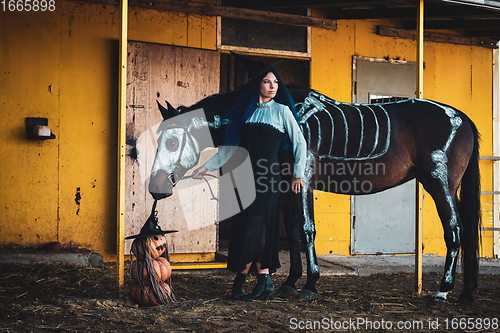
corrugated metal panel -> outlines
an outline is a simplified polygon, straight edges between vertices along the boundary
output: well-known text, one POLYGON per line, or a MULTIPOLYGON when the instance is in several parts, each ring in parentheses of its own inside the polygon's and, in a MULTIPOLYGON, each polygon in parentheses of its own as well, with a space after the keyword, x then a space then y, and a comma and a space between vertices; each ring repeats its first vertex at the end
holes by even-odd
POLYGON ((487 7, 485 8, 500 10, 500 1, 486 0, 443 0, 443 2, 456 3, 468 5, 472 5, 482 7, 487 7))

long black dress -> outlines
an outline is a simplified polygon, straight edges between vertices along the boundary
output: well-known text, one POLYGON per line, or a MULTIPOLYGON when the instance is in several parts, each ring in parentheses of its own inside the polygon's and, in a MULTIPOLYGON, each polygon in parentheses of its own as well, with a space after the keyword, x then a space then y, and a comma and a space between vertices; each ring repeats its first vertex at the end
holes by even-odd
POLYGON ((254 175, 256 194, 256 199, 247 209, 233 217, 231 224, 231 235, 228 254, 228 269, 235 271, 242 271, 249 262, 260 262, 262 269, 269 268, 271 273, 280 267, 279 256, 279 227, 281 200, 279 185, 281 180, 278 156, 278 151, 284 134, 270 125, 261 123, 245 123, 241 129, 242 140, 240 146, 248 151, 254 175))
MULTIPOLYGON (((245 269, 247 264, 251 262, 260 262, 262 270, 268 268, 271 273, 280 267, 279 258, 279 228, 281 201, 281 190, 287 190, 288 184, 281 184, 280 169, 278 153, 283 138, 286 133, 290 139, 293 147, 292 152, 295 158, 294 177, 302 178, 304 173, 306 156, 306 143, 299 126, 290 109, 286 106, 272 101, 265 103, 258 103, 253 115, 240 128, 241 139, 239 146, 245 148, 250 158, 255 186, 256 197, 253 203, 243 211, 233 217, 231 223, 231 232, 228 255, 228 269, 239 272, 245 269)), ((204 165, 211 171, 216 170, 226 163, 235 150, 224 147, 204 165)))

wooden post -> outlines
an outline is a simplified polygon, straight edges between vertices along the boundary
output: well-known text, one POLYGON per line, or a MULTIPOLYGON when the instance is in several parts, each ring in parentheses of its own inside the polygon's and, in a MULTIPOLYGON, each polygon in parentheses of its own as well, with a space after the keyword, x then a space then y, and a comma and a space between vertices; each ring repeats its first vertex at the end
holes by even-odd
MULTIPOLYGON (((500 122, 499 118, 500 114, 500 51, 496 48, 493 52, 493 156, 500 156, 500 122)), ((493 255, 498 258, 500 257, 500 234, 499 230, 500 224, 500 194, 494 194, 493 197, 493 255)), ((500 161, 494 159, 493 164, 493 191, 494 193, 500 190, 500 161)), ((496 45, 500 46, 500 42, 496 45)))
MULTIPOLYGON (((422 263, 423 225, 422 220, 423 192, 423 188, 421 184, 417 182, 416 191, 417 191, 416 196, 416 215, 415 242, 415 287, 418 294, 422 294, 422 263)), ((416 86, 417 90, 416 92, 417 98, 423 98, 423 66, 424 26, 424 0, 419 0, 417 15, 417 71, 416 86)))
POLYGON ((125 175, 126 131, 126 87, 127 65, 127 46, 128 0, 121 0, 121 21, 119 41, 119 88, 118 115, 118 137, 117 190, 117 280, 117 285, 121 290, 124 286, 124 233, 125 211, 125 175))
POLYGON ((424 0, 419 0, 419 3, 417 19, 417 83, 417 98, 423 98, 423 58, 424 54, 423 50, 424 44, 424 0))

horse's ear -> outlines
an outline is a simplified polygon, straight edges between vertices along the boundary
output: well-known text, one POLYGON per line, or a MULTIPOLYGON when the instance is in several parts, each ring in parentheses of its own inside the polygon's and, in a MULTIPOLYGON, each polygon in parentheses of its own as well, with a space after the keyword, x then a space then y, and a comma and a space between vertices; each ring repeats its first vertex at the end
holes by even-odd
POLYGON ((238 61, 245 66, 245 68, 249 75, 249 79, 253 78, 258 74, 262 72, 265 68, 270 67, 263 62, 249 58, 249 57, 230 51, 233 55, 237 61, 238 61))
POLYGON ((230 52, 239 62, 245 66, 247 70, 251 70, 250 69, 258 66, 262 66, 264 63, 250 58, 240 54, 230 51, 230 52))
POLYGON ((170 119, 172 117, 179 115, 179 112, 174 108, 171 105, 168 101, 165 101, 167 105, 167 108, 163 107, 157 100, 158 107, 161 113, 164 120, 170 119))

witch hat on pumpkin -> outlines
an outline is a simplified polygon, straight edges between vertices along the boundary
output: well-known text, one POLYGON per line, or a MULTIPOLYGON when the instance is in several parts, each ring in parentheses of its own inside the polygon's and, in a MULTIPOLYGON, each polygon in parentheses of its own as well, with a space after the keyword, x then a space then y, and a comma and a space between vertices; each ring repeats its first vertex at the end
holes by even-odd
POLYGON ((141 238, 145 238, 157 235, 162 235, 170 233, 179 232, 176 230, 169 230, 163 231, 158 224, 157 212, 156 210, 157 200, 155 200, 153 204, 152 211, 149 217, 141 229, 139 234, 126 237, 125 239, 141 238))

